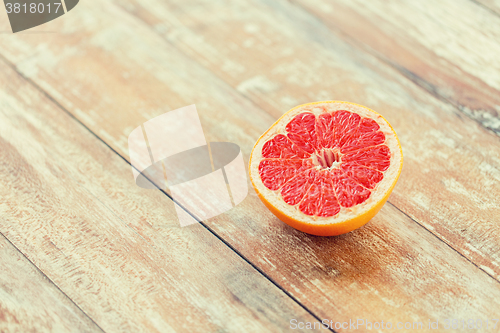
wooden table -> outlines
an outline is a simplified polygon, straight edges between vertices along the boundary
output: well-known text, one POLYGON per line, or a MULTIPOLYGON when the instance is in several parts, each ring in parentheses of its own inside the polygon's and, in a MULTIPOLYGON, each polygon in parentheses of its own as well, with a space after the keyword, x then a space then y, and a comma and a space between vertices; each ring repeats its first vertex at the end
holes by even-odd
MULTIPOLYGON (((468 331, 469 319, 483 323, 480 332, 500 332, 500 323, 493 327, 500 314, 500 6, 499 0, 388 1, 382 0, 259 0, 251 1, 121 0, 109 1, 85 0, 65 16, 23 33, 0 33, 0 332, 253 332, 328 331, 317 323, 324 320, 333 332, 354 331, 347 323, 362 320, 385 332, 397 330, 398 323, 415 332, 420 321, 425 333, 430 322, 439 322, 437 331, 468 331), (295 230, 282 223, 264 207, 252 189, 243 203, 226 213, 199 224, 181 228, 178 224, 172 200, 164 192, 142 189, 133 182, 126 139, 132 130, 151 118, 186 105, 196 104, 208 141, 226 141, 240 144, 246 161, 257 138, 284 112, 296 105, 317 100, 346 100, 365 105, 383 114, 398 132, 406 157, 402 175, 389 201, 370 224, 340 237, 314 237, 295 230), (457 320, 454 330, 444 328, 450 319, 457 320)), ((0 10, 0 31, 9 31, 6 13, 0 10)), ((366 324, 356 331, 367 331, 366 324)))

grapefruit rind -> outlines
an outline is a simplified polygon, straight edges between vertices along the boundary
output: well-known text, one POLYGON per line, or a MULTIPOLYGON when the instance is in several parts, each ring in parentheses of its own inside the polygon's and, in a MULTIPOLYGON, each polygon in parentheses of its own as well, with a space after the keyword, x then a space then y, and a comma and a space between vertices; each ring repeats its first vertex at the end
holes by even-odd
POLYGON ((249 168, 250 179, 260 199, 272 213, 285 223, 299 230, 313 235, 330 236, 343 234, 361 227, 374 217, 386 202, 396 183, 402 170, 403 156, 399 140, 392 126, 378 113, 364 106, 348 102, 336 101, 324 101, 300 105, 287 112, 270 127, 258 140, 254 147, 250 157, 249 168), (330 217, 312 216, 302 213, 296 206, 292 206, 283 201, 279 190, 275 191, 269 189, 263 184, 259 172, 259 163, 263 159, 262 150, 264 144, 278 134, 287 134, 285 127, 294 117, 303 112, 313 113, 316 117, 325 112, 333 112, 340 110, 344 110, 356 113, 362 117, 370 118, 377 122, 385 136, 385 145, 391 150, 390 167, 384 171, 384 177, 372 191, 371 196, 364 202, 349 208, 341 207, 340 213, 330 217))

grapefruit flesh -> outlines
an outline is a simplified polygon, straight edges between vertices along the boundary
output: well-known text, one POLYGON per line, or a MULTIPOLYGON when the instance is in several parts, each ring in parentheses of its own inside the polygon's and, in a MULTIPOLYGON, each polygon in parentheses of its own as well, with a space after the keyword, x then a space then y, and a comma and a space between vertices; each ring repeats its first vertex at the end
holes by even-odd
POLYGON ((250 161, 250 178, 259 196, 264 203, 277 217, 298 230, 317 235, 337 235, 351 231, 367 223, 380 209, 386 201, 398 179, 402 166, 402 150, 395 132, 386 120, 376 112, 357 104, 331 101, 305 104, 292 109, 276 122, 257 142, 253 149, 250 161))

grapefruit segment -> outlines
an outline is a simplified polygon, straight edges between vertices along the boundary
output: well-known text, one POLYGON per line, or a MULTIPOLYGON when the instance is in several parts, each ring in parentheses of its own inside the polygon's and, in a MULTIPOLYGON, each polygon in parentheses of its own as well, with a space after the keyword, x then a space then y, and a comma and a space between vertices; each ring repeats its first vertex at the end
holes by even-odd
POLYGON ((352 141, 351 138, 356 135, 361 117, 357 114, 353 113, 343 110, 333 113, 333 130, 337 133, 335 145, 341 148, 352 141))
POLYGON ((327 217, 336 215, 340 210, 340 206, 335 191, 330 173, 322 171, 325 174, 320 177, 319 178, 321 190, 321 197, 318 201, 324 204, 320 205, 316 213, 317 216, 323 217, 327 217))
POLYGON ((364 118, 362 119, 358 128, 358 131, 351 141, 342 146, 341 152, 346 153, 351 152, 362 148, 379 145, 384 143, 385 139, 385 135, 379 130, 380 126, 376 122, 371 119, 364 118))
POLYGON ((362 203, 368 199, 371 193, 370 191, 360 185, 353 179, 349 177, 344 173, 340 171, 334 177, 335 190, 340 204, 341 206, 346 208, 354 206, 362 203))
POLYGON ((314 152, 316 148, 317 141, 316 136, 316 118, 314 114, 308 113, 304 113, 296 116, 292 121, 287 124, 286 129, 288 134, 288 138, 300 148, 304 151, 310 154, 314 152))
POLYGON ((370 167, 376 169, 380 171, 384 171, 388 169, 390 165, 391 152, 389 148, 385 145, 380 145, 373 147, 369 147, 365 149, 355 150, 357 151, 347 153, 343 158, 343 161, 348 162, 353 162, 358 164, 362 166, 370 167))
POLYGON ((315 176, 315 172, 312 170, 307 170, 299 174, 284 185, 281 191, 282 198, 287 204, 291 205, 295 205, 299 203, 303 198, 308 191, 314 181, 315 176))
POLYGON ((290 110, 259 138, 251 154, 249 171, 252 183, 263 203, 279 218, 296 229, 316 235, 337 235, 351 231, 367 223, 380 209, 386 201, 396 183, 402 168, 402 150, 396 134, 388 122, 377 113, 365 107, 353 103, 332 101, 305 104, 290 110))
POLYGON ((309 187, 307 192, 305 196, 298 206, 299 210, 303 213, 311 216, 316 214, 321 206, 320 202, 321 192, 321 186, 314 181, 310 187, 309 187))
POLYGON ((357 181, 359 184, 368 189, 374 189, 377 184, 383 179, 383 173, 377 170, 358 165, 359 164, 346 162, 341 167, 341 168, 347 176, 357 181))
POLYGON ((273 159, 262 160, 259 166, 259 170, 262 181, 266 187, 272 190, 278 190, 287 182, 295 176, 304 170, 312 167, 311 161, 305 160, 274 159, 273 159))
POLYGON ((264 157, 269 158, 297 159, 306 158, 309 156, 308 154, 293 143, 284 135, 278 133, 273 139, 268 141, 264 146, 262 152, 264 157))
POLYGON ((316 129, 318 137, 319 142, 318 143, 321 147, 326 148, 333 148, 336 141, 335 134, 333 119, 332 114, 326 112, 319 115, 316 129))

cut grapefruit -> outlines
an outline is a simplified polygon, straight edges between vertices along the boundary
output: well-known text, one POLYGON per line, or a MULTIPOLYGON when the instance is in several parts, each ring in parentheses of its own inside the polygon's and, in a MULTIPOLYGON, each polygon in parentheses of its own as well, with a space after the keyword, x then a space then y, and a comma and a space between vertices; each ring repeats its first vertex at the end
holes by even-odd
POLYGON ((249 171, 252 184, 263 203, 281 220, 294 228, 313 235, 329 236, 347 233, 367 223, 381 208, 387 200, 399 177, 403 163, 402 149, 395 131, 383 117, 371 109, 353 103, 333 101, 304 104, 294 108, 286 113, 262 135, 254 146, 250 159, 249 171))

